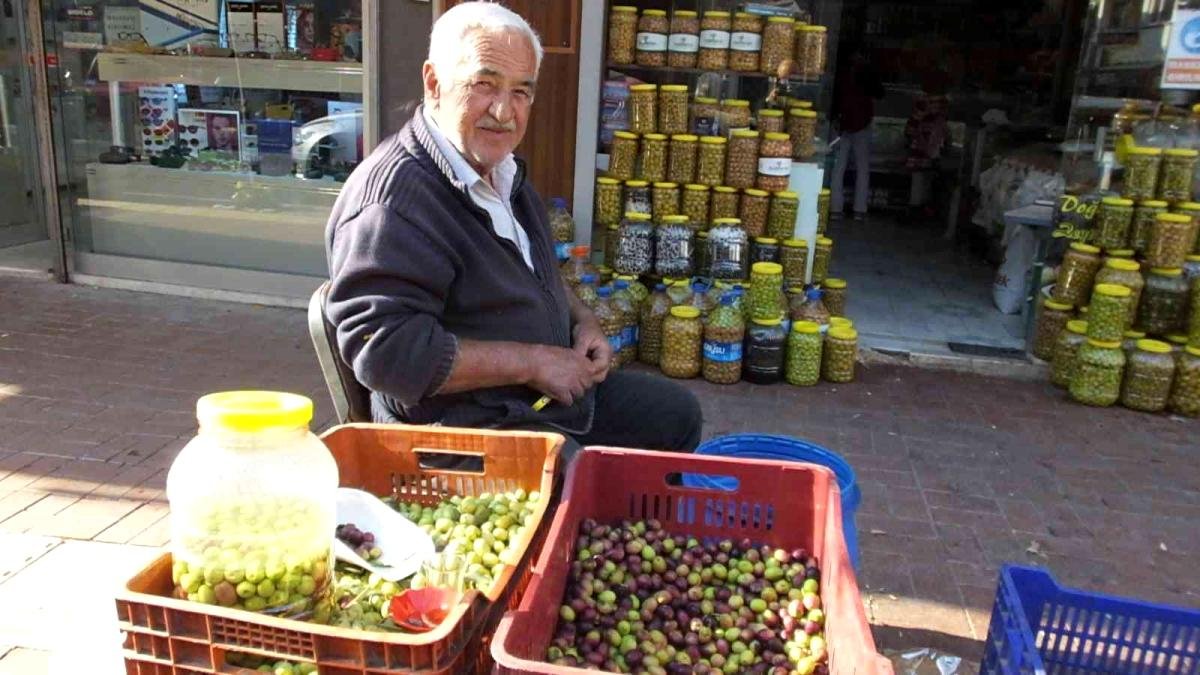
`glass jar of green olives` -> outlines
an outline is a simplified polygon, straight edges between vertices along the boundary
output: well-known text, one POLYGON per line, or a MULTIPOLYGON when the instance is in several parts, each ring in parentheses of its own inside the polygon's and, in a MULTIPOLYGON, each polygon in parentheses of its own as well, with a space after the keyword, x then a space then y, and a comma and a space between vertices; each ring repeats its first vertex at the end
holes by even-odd
POLYGON ((277 392, 239 391, 206 395, 197 402, 198 433, 172 462, 165 486, 170 508, 172 578, 177 596, 195 602, 295 618, 328 621, 328 595, 332 587, 333 556, 331 535, 336 525, 337 464, 324 444, 308 430, 314 407, 307 397, 277 392))
POLYGON ((1113 284, 1097 284, 1094 289, 1089 307, 1089 320, 1088 338, 1104 342, 1118 342, 1122 339, 1124 331, 1128 328, 1126 321, 1129 316, 1131 293, 1129 288, 1113 284))
POLYGON ((782 292, 783 276, 782 265, 772 262, 756 262, 751 268, 749 297, 751 317, 769 319, 783 316, 786 312, 785 299, 782 292))
POLYGON ((658 121, 657 114, 657 84, 637 84, 629 87, 629 117, 630 131, 639 134, 656 133, 658 121))
POLYGON ((1194 230, 1193 219, 1187 215, 1176 213, 1160 213, 1156 217, 1145 253, 1146 262, 1150 267, 1171 268, 1181 268, 1186 260, 1186 256, 1190 253, 1194 243, 1194 230))
POLYGON ((669 150, 669 159, 667 173, 667 180, 683 184, 693 183, 696 171, 698 137, 692 134, 676 134, 670 137, 669 150))
POLYGON ((1129 247, 1135 250, 1138 254, 1142 254, 1146 251, 1157 215, 1167 211, 1168 203, 1160 200, 1146 200, 1138 203, 1135 207, 1128 242, 1129 247))
POLYGON ((826 237, 819 237, 816 242, 811 279, 812 284, 820 284, 827 278, 833 249, 833 240, 826 237))
POLYGON ((734 384, 740 380, 742 368, 742 351, 745 334, 745 325, 741 310, 735 306, 735 294, 729 290, 721 293, 720 304, 709 316, 704 330, 702 374, 705 380, 717 384, 734 384))
POLYGON ((665 10, 653 9, 644 9, 638 22, 635 49, 635 57, 638 65, 660 67, 665 66, 667 62, 667 55, 668 37, 670 30, 670 24, 665 10))
POLYGON ((609 166, 607 172, 610 177, 620 180, 628 180, 634 178, 638 151, 638 135, 627 131, 615 131, 610 150, 609 166))
POLYGON ((635 59, 638 13, 637 7, 632 6, 614 5, 610 9, 608 32, 608 61, 615 64, 632 64, 635 59))
POLYGON ((744 99, 723 99, 720 103, 720 132, 725 135, 732 131, 742 129, 749 129, 752 119, 749 101, 744 99))
POLYGON ((691 277, 693 270, 693 231, 689 226, 686 215, 668 215, 663 218, 655 231, 655 274, 666 277, 691 277))
POLYGON ((1063 330, 1071 319, 1073 309, 1071 305, 1047 299, 1043 301, 1036 326, 1032 349, 1033 355, 1048 362, 1053 358, 1055 347, 1063 330))
POLYGON ((1076 370, 1077 362, 1077 355, 1080 347, 1086 342, 1087 322, 1082 320, 1072 320, 1067 322, 1065 330, 1061 332, 1055 345, 1053 356, 1051 362, 1051 384, 1063 388, 1069 387, 1076 370))
POLYGON ((744 279, 748 276, 749 240, 739 220, 735 218, 721 218, 715 220, 708 234, 709 246, 708 260, 710 268, 710 275, 715 279, 744 279))
POLYGON ((855 364, 857 357, 857 331, 852 328, 838 327, 827 330, 823 351, 822 373, 825 380, 834 383, 847 383, 853 381, 855 372, 855 364))
POLYGON ((794 321, 788 338, 785 373, 787 382, 795 386, 812 386, 818 383, 821 374, 823 338, 818 324, 810 321, 794 321))
POLYGON ((649 216, 652 212, 650 184, 644 180, 627 180, 624 185, 624 213, 640 213, 649 216))
POLYGON ((695 377, 701 373, 703 329, 698 308, 687 305, 680 305, 671 308, 670 313, 663 321, 663 341, 660 362, 661 372, 668 377, 685 379, 695 377))
POLYGON ((1182 278, 1182 269, 1158 268, 1151 268, 1137 312, 1137 326, 1149 334, 1165 336, 1174 333, 1183 328, 1189 305, 1189 290, 1187 282, 1182 278))
POLYGON ((767 232, 769 236, 781 240, 786 240, 792 238, 795 230, 799 204, 797 192, 779 191, 773 194, 770 203, 768 218, 767 232))
POLYGON ((804 24, 796 26, 795 57, 799 76, 808 81, 819 77, 824 73, 826 62, 826 53, 827 31, 825 26, 804 24))
POLYGON ((739 204, 739 215, 743 227, 749 236, 754 237, 765 235, 769 208, 769 193, 763 190, 749 188, 743 191, 739 204))
POLYGON ((731 21, 731 13, 726 11, 705 11, 702 16, 697 67, 706 70, 723 70, 727 68, 730 43, 731 21))
POLYGON ((847 282, 842 279, 829 277, 823 280, 822 287, 823 293, 822 300, 831 315, 843 317, 846 315, 847 282))
POLYGON ((738 12, 733 16, 730 44, 729 69, 740 72, 756 72, 759 68, 762 45, 762 37, 763 23, 760 16, 743 12, 738 12))
POLYGON ((769 384, 777 382, 783 377, 787 336, 780 317, 772 318, 752 318, 747 328, 746 343, 743 367, 743 376, 746 381, 757 384, 769 384))
POLYGON ((659 87, 659 100, 658 104, 659 120, 659 131, 666 135, 685 134, 689 131, 689 93, 687 85, 665 84, 659 87))
POLYGON ((717 186, 712 189, 710 218, 713 223, 719 219, 738 218, 740 199, 736 189, 728 186, 717 186))
POLYGON ((713 187, 722 185, 725 179, 725 166, 727 141, 724 137, 714 136, 704 136, 699 138, 696 183, 713 187))
POLYGON ((1200 152, 1194 149, 1177 148, 1163 150, 1162 156, 1161 167, 1157 188, 1157 198, 1169 202, 1188 201, 1192 199, 1192 183, 1198 157, 1200 157, 1200 152))
POLYGON ((1120 249, 1126 245, 1133 213, 1133 200, 1117 197, 1104 197, 1101 202, 1096 218, 1095 232, 1096 236, 1094 241, 1095 245, 1105 249, 1120 249))
POLYGON ((782 133, 786 132, 786 128, 784 114, 783 110, 767 108, 763 108, 757 111, 755 129, 763 134, 779 132, 782 133))
POLYGON ((686 10, 676 10, 671 14, 670 29, 670 34, 668 38, 668 65, 673 68, 695 68, 697 64, 699 43, 700 20, 696 11, 686 10))
POLYGON ((758 149, 757 172, 754 185, 759 189, 774 192, 787 190, 790 181, 792 162, 792 150, 790 136, 785 133, 765 133, 758 149))
POLYGON ((828 188, 822 188, 818 195, 818 221, 817 234, 822 235, 826 233, 829 219, 831 196, 831 190, 828 188))
POLYGON ((738 129, 731 134, 728 146, 727 159, 724 177, 726 185, 737 188, 754 188, 759 156, 759 132, 747 129, 738 129))
POLYGON ((1127 356, 1127 364, 1120 399, 1123 406, 1131 409, 1148 412, 1158 412, 1166 407, 1175 373, 1176 364, 1169 345, 1155 340, 1138 340, 1136 351, 1127 356))
POLYGON ((1120 396, 1121 387, 1126 359, 1119 342, 1100 341, 1089 338, 1078 352, 1076 370, 1070 384, 1069 391, 1073 399, 1086 405, 1099 406, 1110 406, 1117 402, 1120 396))
POLYGON ((618 179, 603 176, 596 179, 596 204, 594 217, 596 224, 604 227, 619 223, 623 210, 622 186, 618 179))
POLYGON ((681 213, 687 217, 690 226, 697 230, 707 230, 709 221, 709 190, 708 186, 697 184, 686 184, 681 195, 681 213))
POLYGON ((793 59, 795 38, 795 30, 796 20, 792 17, 774 16, 768 18, 766 24, 762 29, 762 43, 760 65, 760 72, 776 77, 780 64, 793 59))
POLYGON ((1095 276, 1101 267, 1100 249, 1092 245, 1076 242, 1071 244, 1065 255, 1059 270, 1058 278, 1051 292, 1051 298, 1057 302, 1079 306, 1086 304, 1093 285, 1095 276))
POLYGON ((663 334, 663 322, 670 310, 671 302, 666 293, 666 287, 665 283, 659 283, 640 306, 639 319, 638 360, 649 365, 658 366, 660 362, 663 334))
POLYGON ((786 288, 804 285, 806 276, 808 253, 807 242, 802 239, 784 239, 780 253, 780 261, 783 267, 784 283, 786 288))
POLYGON ((751 264, 762 262, 779 263, 780 254, 779 240, 769 237, 756 237, 751 242, 750 254, 751 264))
POLYGON ((662 223, 665 217, 675 215, 680 215, 680 197, 678 184, 670 182, 655 182, 652 188, 652 220, 656 223, 662 223))
POLYGON ((666 181, 667 155, 667 138, 664 134, 648 133, 641 137, 638 177, 651 183, 666 181))
POLYGON ((1162 148, 1135 146, 1128 149, 1125 163, 1126 165, 1122 196, 1129 199, 1138 200, 1149 200, 1155 198, 1157 184, 1162 156, 1162 148))
POLYGON ((1200 347, 1194 346, 1187 346, 1177 362, 1177 368, 1168 404, 1169 409, 1175 413, 1191 417, 1200 416, 1200 347))
POLYGON ((1141 296, 1145 286, 1145 280, 1141 273, 1139 264, 1131 259, 1110 258, 1105 261, 1105 265, 1096 275, 1094 283, 1098 286, 1102 284, 1115 284, 1129 288, 1131 292, 1126 323, 1126 327, 1133 325, 1141 296))
POLYGON ((794 160, 802 161, 810 159, 815 151, 814 147, 817 119, 817 113, 813 110, 802 108, 792 108, 788 113, 787 132, 790 136, 792 141, 792 156, 794 160))

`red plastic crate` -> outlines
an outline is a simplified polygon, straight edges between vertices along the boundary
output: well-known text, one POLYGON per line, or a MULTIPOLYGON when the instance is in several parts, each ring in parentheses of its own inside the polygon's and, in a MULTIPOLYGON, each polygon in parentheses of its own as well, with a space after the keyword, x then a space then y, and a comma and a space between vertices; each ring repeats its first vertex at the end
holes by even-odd
POLYGON ((554 498, 556 464, 563 440, 559 435, 528 432, 509 432, 395 425, 352 424, 335 427, 321 436, 339 465, 340 484, 384 496, 396 489, 404 500, 434 503, 448 496, 523 489, 541 491, 543 498, 533 512, 534 525, 526 530, 524 542, 517 548, 518 563, 509 567, 485 594, 471 590, 437 629, 424 634, 366 632, 273 617, 227 608, 188 602, 171 597, 171 555, 163 555, 128 582, 116 600, 119 624, 123 632, 127 674, 245 672, 225 661, 228 652, 248 653, 273 659, 316 663, 323 675, 393 675, 399 673, 487 673, 493 668, 489 641, 504 612, 517 607, 530 580, 532 563, 547 535, 550 519, 546 514, 554 498), (420 463, 426 453, 458 454, 482 457, 484 465, 482 472, 463 472, 429 468, 420 463))
POLYGON ((660 519, 668 532, 698 537, 746 539, 782 548, 804 547, 815 553, 822 566, 822 600, 825 607, 830 671, 838 675, 892 674, 891 664, 876 652, 841 529, 840 497, 834 473, 818 465, 601 448, 590 448, 577 456, 568 472, 563 497, 544 546, 533 568, 533 578, 517 611, 508 612, 499 625, 491 648, 499 672, 560 674, 586 671, 542 662, 542 658, 553 635, 580 522, 588 517, 604 523, 627 519, 660 519), (686 473, 734 477, 738 487, 731 491, 668 484, 668 476, 686 473))

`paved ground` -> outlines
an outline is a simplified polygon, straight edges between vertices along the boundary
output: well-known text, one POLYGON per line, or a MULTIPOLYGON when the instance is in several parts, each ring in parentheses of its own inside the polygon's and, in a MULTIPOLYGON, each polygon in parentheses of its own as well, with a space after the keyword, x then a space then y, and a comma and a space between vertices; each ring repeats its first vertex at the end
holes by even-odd
MULTIPOLYGON (((1181 419, 1075 406, 1047 384, 875 365, 853 385, 812 388, 692 385, 703 401, 709 435, 751 431, 792 434, 843 452, 858 471, 864 496, 857 520, 864 560, 860 583, 882 647, 941 646, 974 657, 986 632, 998 564, 1009 561, 1046 565, 1068 584, 1200 607, 1200 581, 1193 572, 1200 547, 1199 423, 1181 419)), ((318 401, 317 428, 330 423, 330 407, 306 336, 303 312, 0 278, 0 608, 0 674, 38 672, 86 658, 87 672, 119 671, 111 593, 167 540, 164 472, 193 431, 193 401, 204 392, 241 387, 277 388, 306 393, 318 401), (53 652, 68 633, 79 638, 70 652, 53 652)))

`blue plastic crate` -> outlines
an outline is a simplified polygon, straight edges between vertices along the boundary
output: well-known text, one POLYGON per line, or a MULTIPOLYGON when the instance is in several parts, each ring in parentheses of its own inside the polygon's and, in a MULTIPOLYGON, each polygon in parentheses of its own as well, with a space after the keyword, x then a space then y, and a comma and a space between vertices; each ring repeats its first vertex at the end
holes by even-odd
POLYGON ((1012 674, 1101 673, 1115 675, 1200 675, 1200 611, 1149 603, 1068 588, 1059 585, 1049 573, 1041 569, 1016 565, 1004 565, 1001 572, 981 670, 983 674, 1012 674))

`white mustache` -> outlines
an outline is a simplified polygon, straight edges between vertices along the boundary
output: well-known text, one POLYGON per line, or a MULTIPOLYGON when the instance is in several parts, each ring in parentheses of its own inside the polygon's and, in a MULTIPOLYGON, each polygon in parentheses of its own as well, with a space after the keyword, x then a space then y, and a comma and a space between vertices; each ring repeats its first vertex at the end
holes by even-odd
POLYGON ((477 124, 477 128, 479 128, 493 131, 512 132, 516 130, 515 122, 510 122, 505 124, 494 121, 490 121, 486 122, 481 122, 477 124))

